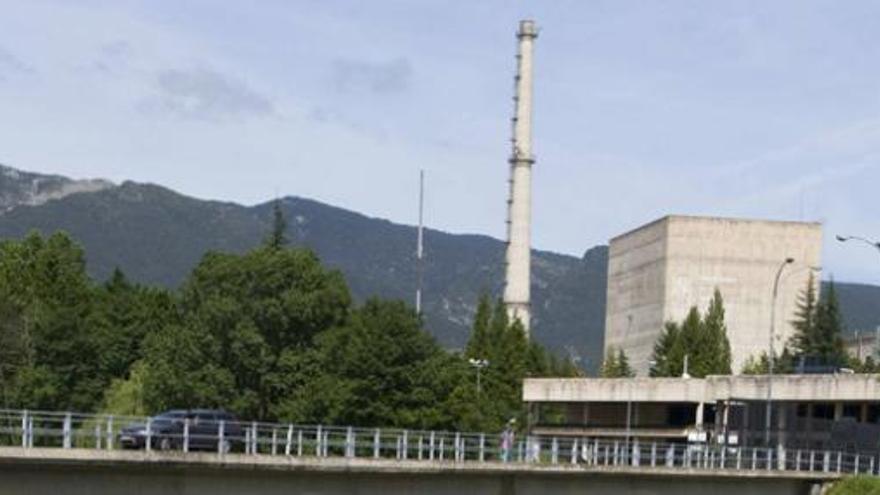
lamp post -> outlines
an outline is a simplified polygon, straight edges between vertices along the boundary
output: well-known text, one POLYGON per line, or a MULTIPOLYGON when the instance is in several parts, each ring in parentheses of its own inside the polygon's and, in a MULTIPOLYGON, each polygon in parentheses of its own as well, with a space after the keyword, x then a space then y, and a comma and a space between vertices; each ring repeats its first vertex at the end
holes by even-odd
POLYGON ((774 371, 774 366, 775 352, 774 348, 775 332, 775 311, 778 294, 779 281, 783 271, 787 265, 794 263, 795 259, 788 256, 780 265, 776 273, 774 281, 771 305, 771 318, 769 342, 768 365, 768 377, 767 396, 765 416, 765 443, 769 448, 772 416, 772 383, 774 371))
POLYGON ((481 370, 489 365, 489 361, 485 359, 479 359, 471 358, 468 363, 476 369, 476 389, 478 396, 481 392, 481 370))
POLYGON ((861 242, 873 247, 879 251, 880 251, 880 242, 870 240, 862 237, 854 236, 847 236, 837 235, 836 238, 837 241, 844 243, 852 240, 861 242))

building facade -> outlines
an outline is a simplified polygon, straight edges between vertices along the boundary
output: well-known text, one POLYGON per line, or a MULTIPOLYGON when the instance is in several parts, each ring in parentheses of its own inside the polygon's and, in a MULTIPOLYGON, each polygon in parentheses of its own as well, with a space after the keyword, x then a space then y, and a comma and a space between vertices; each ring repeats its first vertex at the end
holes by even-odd
POLYGON ((638 375, 648 374, 653 348, 667 321, 680 322, 694 305, 704 312, 717 287, 723 296, 734 373, 738 373, 747 359, 767 351, 769 344, 775 275, 788 257, 795 261, 785 266, 780 277, 775 305, 775 350, 779 353, 793 332, 792 324, 798 295, 806 286, 811 272, 820 266, 822 235, 821 223, 810 223, 681 216, 667 216, 610 240, 609 252, 605 348, 624 349, 638 375))
POLYGON ((880 374, 831 374, 827 375, 774 375, 709 376, 704 379, 690 378, 528 378, 523 382, 523 400, 529 411, 529 432, 534 435, 592 438, 638 438, 642 440, 708 442, 745 446, 777 445, 805 449, 839 449, 880 452, 880 374), (772 419, 768 429, 766 418, 768 389, 772 386, 772 419))

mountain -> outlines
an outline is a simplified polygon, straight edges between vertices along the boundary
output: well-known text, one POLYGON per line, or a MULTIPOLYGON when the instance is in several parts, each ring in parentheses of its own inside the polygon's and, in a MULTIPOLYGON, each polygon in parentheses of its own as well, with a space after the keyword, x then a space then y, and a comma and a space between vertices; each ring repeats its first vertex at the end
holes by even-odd
POLYGON ((845 328, 851 332, 858 330, 865 331, 872 331, 880 327, 880 319, 878 315, 880 311, 880 287, 873 285, 835 282, 835 287, 840 304, 840 309, 845 321, 845 328))
MULTIPOLYGON (((259 244, 272 227, 272 202, 250 207, 228 202, 198 200, 157 185, 127 182, 117 185, 104 181, 75 181, 61 177, 28 173, 0 166, 0 238, 20 238, 33 229, 46 233, 64 229, 84 246, 91 276, 103 280, 118 266, 131 278, 141 283, 177 287, 207 250, 242 252, 259 244)), ((360 301, 372 296, 413 300, 416 283, 415 229, 299 197, 286 197, 279 200, 288 222, 288 235, 293 244, 314 250, 324 263, 343 272, 355 298, 360 301)), ((607 246, 596 246, 578 257, 542 251, 533 251, 533 337, 557 352, 580 358, 587 369, 595 370, 601 362, 604 326, 606 276, 608 256, 607 246)), ((424 310, 426 326, 444 346, 455 348, 465 344, 478 297, 483 291, 497 297, 502 287, 505 242, 487 236, 451 234, 427 228, 425 235, 424 310)), ((880 324, 880 286, 837 283, 842 309, 850 329, 873 328, 880 324)))
POLYGON ((74 193, 99 191, 114 186, 111 182, 103 180, 72 180, 61 176, 37 174, 22 171, 0 164, 0 211, 6 211, 20 205, 39 205, 53 199, 59 199, 74 193))
MULTIPOLYGON (((143 283, 173 287, 178 286, 207 250, 242 252, 260 243, 272 226, 272 202, 249 207, 227 202, 197 200, 157 185, 128 182, 116 185, 101 181, 77 182, 59 177, 25 173, 6 167, 0 177, 0 188, 10 200, 0 216, 0 238, 20 238, 33 229, 47 234, 61 229, 71 234, 85 249, 89 271, 96 279, 104 279, 118 266, 132 279, 143 283), (51 184, 59 191, 52 200, 35 201, 34 184, 51 184), (90 189, 81 184, 100 184, 90 189)), ((302 198, 288 197, 279 200, 288 222, 288 236, 294 245, 312 248, 327 265, 342 270, 357 301, 373 296, 412 300, 416 286, 415 227, 401 225, 302 198)), ((533 257, 533 335, 548 347, 582 358, 585 365, 594 369, 601 359, 604 317, 606 247, 590 249, 582 258, 535 250, 533 257)), ((479 295, 485 291, 497 298, 502 288, 504 242, 482 235, 454 235, 426 228, 423 308, 427 327, 445 347, 462 347, 468 338, 470 324, 479 295)))

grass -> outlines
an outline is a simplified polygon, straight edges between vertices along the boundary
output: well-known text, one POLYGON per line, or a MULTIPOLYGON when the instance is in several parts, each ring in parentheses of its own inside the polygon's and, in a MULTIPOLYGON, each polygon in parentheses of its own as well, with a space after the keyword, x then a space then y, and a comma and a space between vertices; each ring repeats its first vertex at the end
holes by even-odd
POLYGON ((865 476, 857 476, 844 479, 835 483, 827 493, 827 495, 880 495, 880 478, 865 476))

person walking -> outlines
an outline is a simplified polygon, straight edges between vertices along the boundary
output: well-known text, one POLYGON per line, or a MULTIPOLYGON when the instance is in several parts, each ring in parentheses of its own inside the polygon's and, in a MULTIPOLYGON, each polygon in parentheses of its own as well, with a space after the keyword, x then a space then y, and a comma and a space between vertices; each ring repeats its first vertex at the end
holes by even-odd
POLYGON ((502 458, 503 462, 509 462, 511 459, 511 453, 514 445, 515 435, 514 427, 516 422, 515 418, 512 418, 507 424, 501 436, 501 440, 502 458))

